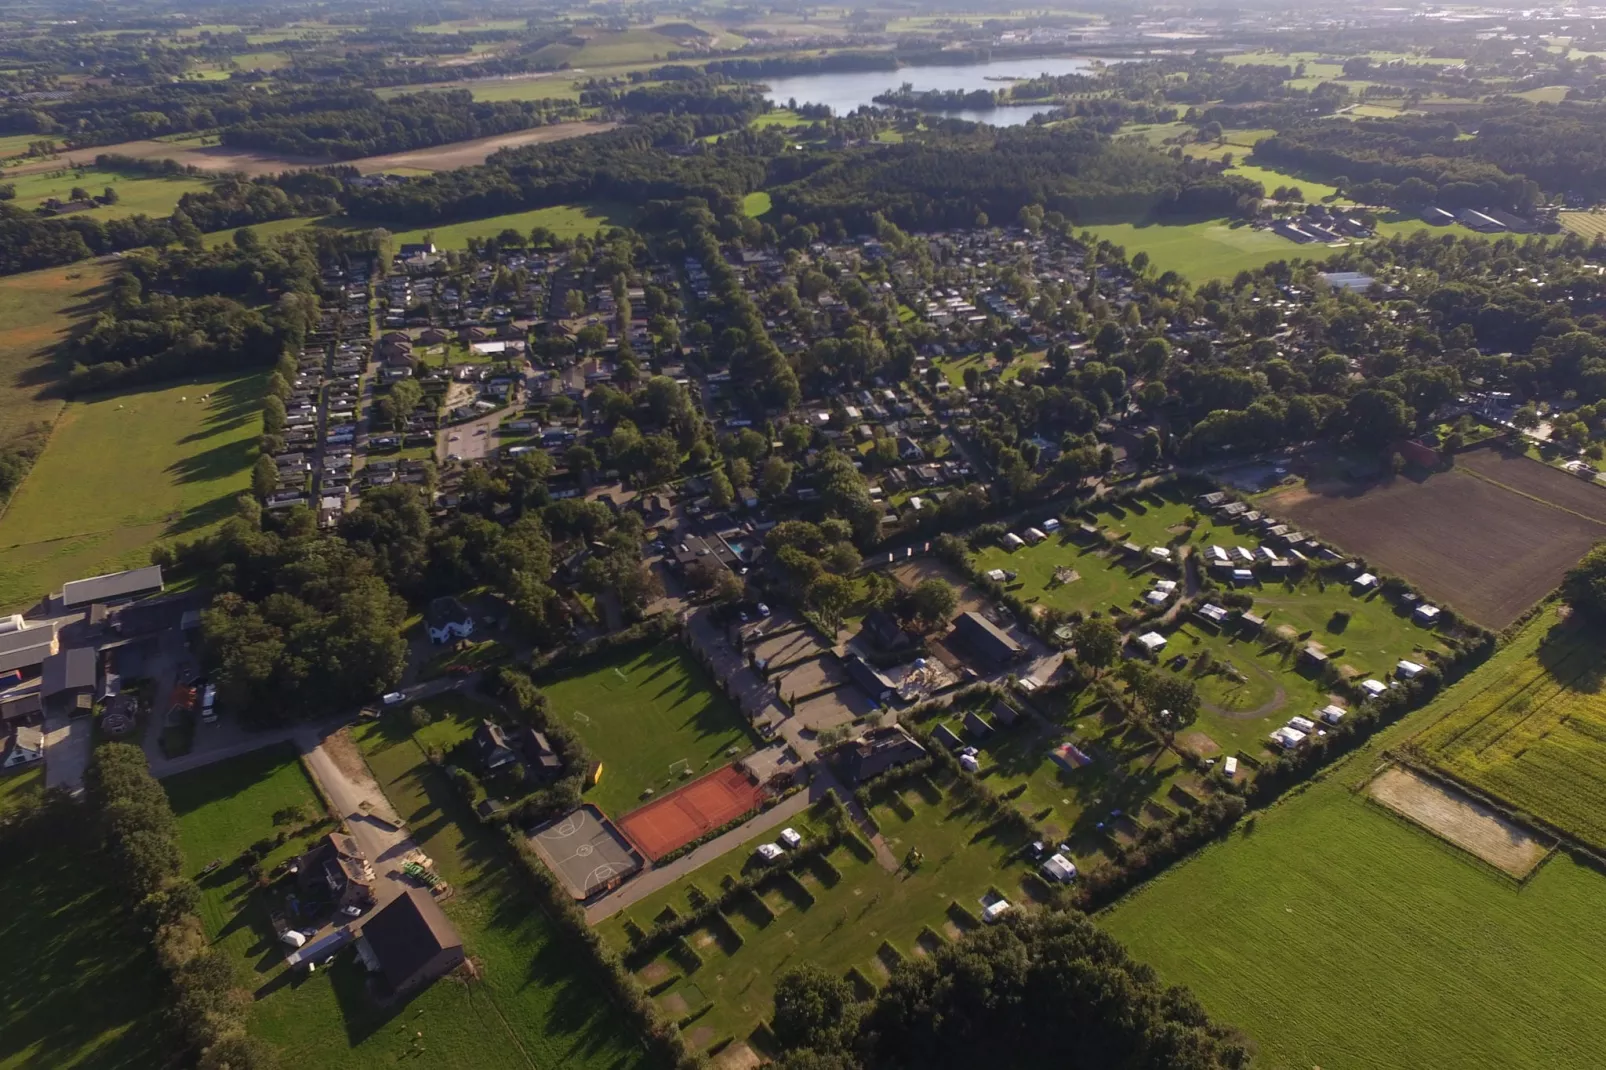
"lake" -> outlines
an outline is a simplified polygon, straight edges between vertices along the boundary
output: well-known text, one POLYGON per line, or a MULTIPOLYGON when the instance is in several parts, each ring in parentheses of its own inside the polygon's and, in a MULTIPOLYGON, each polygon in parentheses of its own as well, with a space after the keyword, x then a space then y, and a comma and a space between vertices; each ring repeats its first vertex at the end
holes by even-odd
MULTIPOLYGON (((1093 60, 1075 57, 1040 57, 1027 59, 1010 59, 950 66, 910 66, 894 71, 840 72, 762 79, 768 84, 767 99, 783 106, 792 98, 801 103, 826 104, 840 117, 864 105, 874 105, 873 97, 910 81, 916 90, 972 90, 1004 88, 1007 82, 988 79, 1029 78, 1044 74, 1055 76, 1090 70, 1093 60)), ((1032 116, 1052 110, 1051 104, 1038 106, 1012 106, 993 109, 928 113, 1003 126, 1025 124, 1032 116)))

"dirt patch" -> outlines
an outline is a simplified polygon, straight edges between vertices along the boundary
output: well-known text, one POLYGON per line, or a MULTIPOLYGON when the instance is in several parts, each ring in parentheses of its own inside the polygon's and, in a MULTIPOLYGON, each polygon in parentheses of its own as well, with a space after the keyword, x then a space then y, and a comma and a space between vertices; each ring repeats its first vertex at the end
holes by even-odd
POLYGON ((1201 758, 1213 757, 1221 752, 1222 748, 1210 737, 1202 731, 1194 730, 1182 734, 1176 742, 1178 748, 1188 753, 1201 758))
POLYGON ((1401 767, 1392 767, 1376 777, 1367 790, 1374 800, 1519 880, 1529 875, 1545 856, 1549 847, 1524 829, 1488 807, 1462 794, 1401 767))
POLYGON ((343 728, 326 737, 322 745, 324 750, 342 773, 352 781, 374 783, 372 775, 363 756, 351 736, 349 728, 343 728))
POLYGON ((695 1051, 703 1051, 715 1040, 715 1034, 711 1027, 704 1025, 699 1025, 686 1034, 686 1040, 689 1047, 695 1051))
POLYGON ((762 1065, 764 1060, 745 1042, 737 1042, 732 1044, 712 1060, 715 1070, 753 1070, 762 1065))
POLYGON ((951 941, 958 941, 963 937, 964 933, 953 921, 949 920, 943 923, 942 928, 943 934, 951 941))
POLYGON ((556 123, 519 132, 453 143, 432 148, 343 161, 233 149, 222 146, 143 140, 77 150, 46 160, 29 162, 5 171, 6 177, 49 172, 76 165, 91 166, 97 154, 115 154, 141 159, 169 159, 213 173, 240 172, 255 176, 340 163, 354 167, 366 175, 401 168, 433 172, 480 164, 499 150, 545 143, 612 130, 617 123, 556 123))
POLYGON ((660 962, 652 962, 638 972, 638 977, 646 984, 650 985, 658 983, 664 980, 670 975, 671 971, 667 964, 660 962))
POLYGON ((905 588, 912 589, 927 579, 941 579, 955 587, 958 598, 956 613, 982 610, 988 604, 982 594, 969 584, 965 578, 945 563, 933 557, 923 557, 910 560, 893 569, 892 574, 905 588))
POLYGON ((658 1002, 660 1007, 666 1014, 678 1018, 685 1015, 689 1011, 689 1006, 684 996, 678 993, 669 993, 659 998, 658 1002))
POLYGON ((1457 456, 1457 469, 1416 480, 1398 477, 1371 486, 1319 485, 1282 492, 1267 500, 1267 511, 1367 559, 1375 568, 1405 577, 1438 603, 1448 605, 1490 628, 1504 628, 1559 582, 1565 571, 1606 534, 1606 493, 1527 458, 1505 458, 1496 450, 1478 450, 1457 456))

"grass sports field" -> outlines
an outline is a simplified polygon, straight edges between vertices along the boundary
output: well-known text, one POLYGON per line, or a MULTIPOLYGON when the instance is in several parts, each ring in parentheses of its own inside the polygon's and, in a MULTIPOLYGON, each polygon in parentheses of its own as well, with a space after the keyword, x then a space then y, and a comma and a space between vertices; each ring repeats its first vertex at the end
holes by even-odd
MULTIPOLYGON (((331 968, 294 983, 282 966, 282 950, 271 943, 264 898, 249 895, 232 860, 250 842, 275 833, 271 814, 283 806, 302 803, 314 817, 321 809, 295 754, 286 748, 252 754, 164 781, 179 814, 187 865, 198 866, 222 856, 226 866, 202 883, 208 931, 235 956, 248 986, 256 991, 251 1031, 277 1047, 284 1064, 314 1070, 384 1066, 427 1054, 430 1064, 460 1070, 483 1067, 507 1070, 634 1067, 639 1060, 621 1023, 607 1014, 601 993, 575 971, 576 956, 558 943, 497 835, 474 820, 398 719, 364 726, 358 741, 386 794, 457 894, 443 905, 486 974, 472 989, 445 978, 397 1007, 379 1008, 363 993, 364 971, 350 951, 337 956, 331 968)), ((268 866, 295 853, 329 826, 321 825, 270 854, 268 866)), ((455 726, 450 719, 429 727, 455 726)))
POLYGON ((65 401, 52 391, 60 372, 50 350, 67 336, 72 327, 91 312, 94 299, 108 274, 106 266, 86 264, 69 267, 48 269, 0 278, 0 322, 6 325, 0 333, 0 447, 13 444, 31 426, 48 427, 60 413, 65 401))
POLYGON ((0 978, 0 1067, 15 1070, 50 1067, 89 1070, 128 1070, 161 1064, 159 1041, 163 980, 149 949, 149 936, 132 926, 127 905, 106 879, 98 825, 89 814, 70 811, 31 849, 21 843, 8 843, 6 861, 0 865, 0 892, 7 906, 0 918, 0 939, 28 953, 14 955, 0 978))
POLYGON ((0 519, 0 605, 20 605, 58 588, 66 580, 147 563, 150 546, 166 538, 191 537, 229 515, 235 495, 248 487, 261 426, 260 405, 266 377, 255 375, 241 379, 201 381, 73 402, 62 411, 46 449, 0 519))
POLYGON ((1445 714, 1413 740, 1412 749, 1449 774, 1487 794, 1550 823, 1598 849, 1606 849, 1606 817, 1599 802, 1606 797, 1606 695, 1602 695, 1601 634, 1573 620, 1562 621, 1554 609, 1535 617, 1509 646, 1465 684, 1439 703, 1445 714))
POLYGON ((715 686, 704 671, 677 643, 664 643, 644 652, 631 652, 590 663, 581 671, 540 683, 552 714, 578 733, 604 769, 600 783, 586 792, 586 798, 614 818, 641 805, 643 791, 649 787, 660 793, 683 782, 682 769, 694 777, 725 764, 752 745, 753 739, 739 711, 715 686))
MULTIPOLYGON (((797 876, 773 879, 755 895, 686 938, 703 962, 700 967, 671 951, 638 966, 638 976, 650 987, 672 981, 655 999, 672 1018, 707 1009, 687 1031, 688 1040, 700 1050, 727 1038, 753 1043, 752 1034, 772 1012, 775 979, 789 968, 808 960, 839 976, 854 968, 868 983, 881 984, 891 966, 977 925, 981 898, 993 887, 1013 902, 1022 902, 1023 863, 1009 859, 1020 843, 999 835, 973 809, 957 802, 928 780, 919 780, 896 791, 883 790, 871 810, 895 859, 901 860, 912 847, 925 859, 915 872, 887 872, 863 842, 837 847, 822 865, 806 865, 797 876)), ((607 942, 621 952, 628 952, 627 919, 646 930, 665 909, 689 912, 693 887, 710 898, 719 895, 720 876, 751 864, 751 849, 742 849, 637 903, 597 926, 607 942)), ((805 837, 818 833, 801 821, 805 837)))
POLYGON ((1505 628, 1558 583, 1566 570, 1606 534, 1606 495, 1573 476, 1523 456, 1506 457, 1495 447, 1458 454, 1455 469, 1419 479, 1399 477, 1371 486, 1321 482, 1274 493, 1265 500, 1266 509, 1417 585, 1424 593, 1491 628, 1505 628))
POLYGON ((1431 711, 1404 720, 1313 786, 1239 826, 1227 841, 1211 846, 1098 916, 1101 924, 1165 981, 1188 985, 1213 1015, 1242 1029, 1260 1045, 1259 1066, 1280 1067, 1462 1068, 1580 1070, 1597 1065, 1606 1040, 1606 979, 1597 966, 1606 951, 1606 918, 1597 907, 1606 892, 1606 878, 1558 853, 1522 886, 1351 791, 1376 769, 1382 748, 1418 729, 1431 711))

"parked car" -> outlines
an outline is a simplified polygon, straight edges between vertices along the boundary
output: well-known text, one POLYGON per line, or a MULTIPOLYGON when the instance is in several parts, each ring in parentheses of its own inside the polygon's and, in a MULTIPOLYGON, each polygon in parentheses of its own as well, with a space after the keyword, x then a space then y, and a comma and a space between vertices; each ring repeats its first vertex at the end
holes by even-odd
POLYGON ((382 697, 383 704, 387 706, 392 706, 400 703, 404 701, 406 697, 405 693, 400 691, 385 693, 382 697))

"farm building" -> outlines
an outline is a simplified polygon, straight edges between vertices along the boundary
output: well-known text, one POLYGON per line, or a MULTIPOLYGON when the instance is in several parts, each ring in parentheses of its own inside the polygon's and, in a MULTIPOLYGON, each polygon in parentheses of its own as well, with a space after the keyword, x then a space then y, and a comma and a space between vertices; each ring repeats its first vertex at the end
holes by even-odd
POLYGON ((392 998, 426 985, 453 969, 465 960, 463 944, 453 925, 429 893, 417 888, 411 888, 375 913, 363 927, 358 945, 359 953, 370 970, 380 976, 392 998))
POLYGON ((144 595, 160 592, 164 588, 161 566, 151 566, 72 581, 64 585, 61 595, 61 604, 65 609, 81 608, 97 603, 104 604, 123 601, 144 595))
POLYGON ((26 675, 40 666, 47 657, 56 653, 59 648, 55 622, 28 627, 11 627, 0 633, 0 671, 21 670, 26 675))

